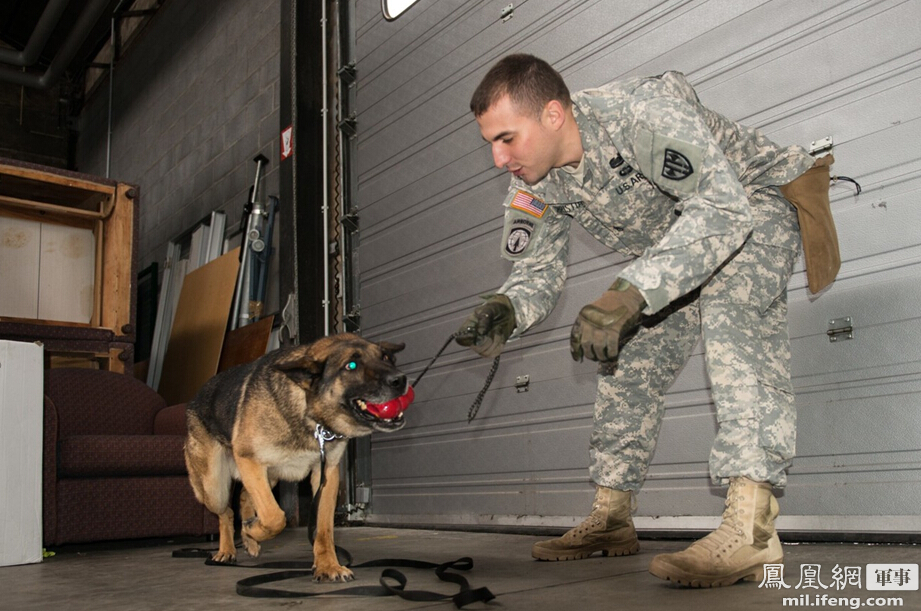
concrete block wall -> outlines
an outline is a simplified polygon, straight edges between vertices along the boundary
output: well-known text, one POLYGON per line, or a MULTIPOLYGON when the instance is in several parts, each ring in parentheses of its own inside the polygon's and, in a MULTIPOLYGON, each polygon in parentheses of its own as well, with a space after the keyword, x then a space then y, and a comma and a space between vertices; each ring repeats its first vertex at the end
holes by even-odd
MULTIPOLYGON (((261 153, 270 159, 264 182, 265 194, 278 195, 279 132, 280 0, 222 0, 218 2, 167 1, 116 65, 112 101, 112 130, 109 177, 141 186, 139 268, 165 259, 167 243, 216 209, 227 213, 228 228, 238 227, 255 173, 254 157, 261 153)), ((109 85, 106 80, 95 92, 82 112, 76 158, 79 171, 106 176, 109 105, 109 85)))
POLYGON ((67 168, 69 140, 71 134, 67 127, 67 110, 60 102, 63 96, 60 85, 46 90, 42 90, 18 86, 8 83, 0 83, 0 156, 60 168, 67 168))

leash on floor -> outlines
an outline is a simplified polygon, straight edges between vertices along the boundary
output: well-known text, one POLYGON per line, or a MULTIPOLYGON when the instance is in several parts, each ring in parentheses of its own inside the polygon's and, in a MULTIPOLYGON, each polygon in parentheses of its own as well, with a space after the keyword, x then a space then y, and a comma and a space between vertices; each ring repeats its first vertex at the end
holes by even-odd
POLYGON ((229 564, 214 562, 210 557, 212 550, 187 549, 174 551, 173 557, 207 557, 205 565, 237 568, 282 570, 272 573, 252 576, 239 580, 236 585, 237 595, 258 598, 311 598, 327 596, 374 596, 378 597, 397 596, 405 600, 417 602, 433 602, 451 600, 458 609, 475 602, 488 602, 496 598, 487 587, 472 588, 467 579, 455 571, 467 571, 473 569, 473 559, 466 557, 439 564, 420 560, 398 559, 371 560, 357 565, 351 565, 351 554, 336 545, 337 555, 343 551, 345 558, 340 557, 340 562, 351 569, 384 567, 379 580, 379 586, 355 586, 333 590, 312 592, 278 589, 264 586, 287 580, 313 576, 312 562, 303 561, 284 561, 268 562, 252 565, 229 564), (456 584, 459 589, 454 595, 423 590, 406 590, 408 581, 405 575, 395 568, 433 569, 440 581, 456 584))
MULTIPOLYGON (((499 366, 500 358, 498 354, 494 359, 491 367, 488 373, 483 387, 479 392, 468 412, 468 424, 475 418, 482 403, 483 399, 491 384, 499 366)), ((441 348, 416 378, 412 385, 415 388, 424 375, 450 344, 460 333, 452 333, 441 348)))

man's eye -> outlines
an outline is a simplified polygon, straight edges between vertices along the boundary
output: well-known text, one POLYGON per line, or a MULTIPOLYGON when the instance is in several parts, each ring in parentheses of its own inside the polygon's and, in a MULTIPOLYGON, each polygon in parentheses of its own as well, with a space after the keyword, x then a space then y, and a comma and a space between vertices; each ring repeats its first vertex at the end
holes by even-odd
POLYGON ((511 144, 512 140, 512 138, 507 138, 509 139, 504 139, 503 138, 502 143, 507 144, 511 144))

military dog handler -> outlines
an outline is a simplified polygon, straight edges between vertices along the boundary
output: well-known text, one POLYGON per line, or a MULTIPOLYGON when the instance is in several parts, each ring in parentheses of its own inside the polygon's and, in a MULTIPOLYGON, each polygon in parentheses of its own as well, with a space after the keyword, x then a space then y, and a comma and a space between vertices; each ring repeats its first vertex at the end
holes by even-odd
POLYGON ((773 523, 780 509, 771 489, 784 487, 795 444, 795 415, 787 322, 787 285, 803 242, 810 288, 816 292, 832 281, 841 263, 828 205, 830 155, 816 162, 802 147, 780 147, 755 129, 738 124, 703 106, 687 79, 677 71, 650 78, 632 78, 571 95, 562 77, 544 60, 521 54, 507 56, 490 69, 472 96, 471 108, 496 164, 513 175, 506 200, 502 256, 514 263, 508 280, 462 323, 456 340, 487 358, 499 354, 506 342, 541 322, 555 306, 565 281, 571 222, 576 221, 605 246, 636 258, 621 271, 607 291, 580 311, 570 333, 572 357, 600 362, 590 448, 590 474, 597 491, 589 518, 559 538, 534 544, 531 555, 540 560, 583 559, 598 551, 615 556, 637 553, 639 546, 631 515, 634 496, 644 483, 664 412, 663 397, 701 335, 719 427, 708 462, 713 483, 729 488, 721 524, 716 530, 681 552, 654 556, 649 572, 682 585, 705 587, 729 585, 741 579, 762 579, 764 563, 780 563, 784 555, 773 523))

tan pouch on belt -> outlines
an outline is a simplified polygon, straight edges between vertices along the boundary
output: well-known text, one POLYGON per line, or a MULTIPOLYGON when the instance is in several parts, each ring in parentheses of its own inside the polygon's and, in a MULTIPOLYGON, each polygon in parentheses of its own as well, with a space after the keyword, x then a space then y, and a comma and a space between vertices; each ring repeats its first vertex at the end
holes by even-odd
POLYGON ((834 162, 833 156, 829 154, 816 160, 812 168, 791 182, 779 187, 782 194, 797 210, 803 247, 808 284, 811 293, 817 293, 833 282, 840 268, 841 263, 838 240, 829 202, 830 174, 829 166, 834 162))

